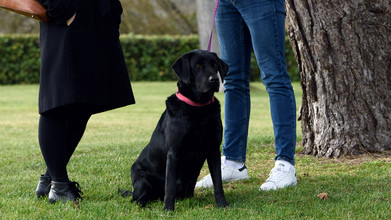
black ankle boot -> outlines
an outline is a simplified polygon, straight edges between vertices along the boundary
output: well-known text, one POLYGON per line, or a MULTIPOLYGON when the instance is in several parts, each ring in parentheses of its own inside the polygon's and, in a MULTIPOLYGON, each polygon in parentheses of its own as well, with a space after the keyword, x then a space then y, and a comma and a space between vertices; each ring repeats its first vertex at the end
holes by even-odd
POLYGON ((69 201, 76 202, 77 200, 81 200, 83 194, 78 183, 69 181, 65 182, 61 182, 51 181, 51 188, 49 194, 49 202, 52 203, 59 201, 65 202, 69 201))
POLYGON ((46 176, 42 175, 41 174, 39 182, 36 189, 36 194, 38 198, 46 196, 49 194, 50 188, 51 179, 50 176, 46 176))

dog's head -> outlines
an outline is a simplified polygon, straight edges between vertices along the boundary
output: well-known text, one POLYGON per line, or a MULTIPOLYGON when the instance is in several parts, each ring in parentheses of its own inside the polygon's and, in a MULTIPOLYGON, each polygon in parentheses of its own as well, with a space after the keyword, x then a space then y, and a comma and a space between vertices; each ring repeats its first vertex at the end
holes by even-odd
POLYGON ((207 93, 212 94, 218 91, 221 83, 226 75, 228 71, 228 65, 218 57, 215 53, 204 50, 195 50, 184 54, 176 60, 172 67, 176 74, 179 78, 178 87, 186 87, 187 89, 191 89, 193 94, 198 94, 207 93))

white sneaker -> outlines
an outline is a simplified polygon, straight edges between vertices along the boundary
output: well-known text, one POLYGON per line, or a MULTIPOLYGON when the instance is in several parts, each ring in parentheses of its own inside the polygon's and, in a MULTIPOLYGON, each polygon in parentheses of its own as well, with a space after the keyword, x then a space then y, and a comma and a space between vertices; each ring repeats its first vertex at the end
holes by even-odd
MULTIPOLYGON (((221 156, 221 166, 222 180, 223 182, 239 180, 246 179, 248 179, 248 171, 245 165, 243 167, 239 169, 226 165, 225 160, 226 162, 226 160, 225 156, 221 156)), ((204 177, 199 181, 196 184, 195 188, 204 187, 209 187, 213 186, 213 182, 210 174, 208 174, 208 175, 204 177)))
POLYGON ((284 188, 290 186, 296 185, 297 184, 297 180, 294 166, 288 162, 281 160, 277 160, 275 163, 275 167, 272 169, 266 182, 261 185, 260 190, 266 191, 271 190, 275 190, 280 188, 284 188))

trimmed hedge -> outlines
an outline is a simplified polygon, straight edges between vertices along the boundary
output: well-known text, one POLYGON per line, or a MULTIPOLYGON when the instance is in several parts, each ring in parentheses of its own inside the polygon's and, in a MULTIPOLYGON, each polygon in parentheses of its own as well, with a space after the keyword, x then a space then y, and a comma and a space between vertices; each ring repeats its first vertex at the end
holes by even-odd
MULTIPOLYGON (((198 36, 194 35, 188 36, 150 36, 130 35, 121 35, 121 41, 128 70, 130 75, 131 81, 158 81, 177 80, 177 78, 171 69, 171 66, 180 55, 186 52, 199 48, 198 36)), ((0 84, 28 84, 39 83, 40 55, 38 35, 0 35, 0 84)), ((288 38, 286 40, 286 57, 289 71, 293 80, 299 80, 299 73, 295 59, 290 46, 288 38)), ((251 80, 260 80, 259 73, 259 69, 254 58, 251 64, 251 80)))
POLYGON ((199 44, 198 37, 194 35, 186 36, 152 36, 130 35, 121 35, 121 43, 123 48, 125 59, 130 76, 131 81, 158 81, 177 80, 176 76, 172 70, 171 66, 179 56, 186 52, 199 48, 199 44))
POLYGON ((39 39, 37 35, 5 35, 0 37, 0 84, 10 84, 33 83, 39 83, 40 58, 39 39))

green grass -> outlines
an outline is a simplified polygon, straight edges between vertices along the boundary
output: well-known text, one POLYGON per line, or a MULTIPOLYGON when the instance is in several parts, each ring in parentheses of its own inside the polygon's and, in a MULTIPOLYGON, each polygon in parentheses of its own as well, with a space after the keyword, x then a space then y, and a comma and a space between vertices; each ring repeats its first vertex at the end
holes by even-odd
MULTIPOLYGON (((117 192, 118 188, 130 189, 130 166, 147 142, 164 108, 164 102, 167 96, 176 91, 175 82, 138 82, 133 84, 137 104, 93 116, 88 125, 84 136, 72 158, 68 167, 70 178, 79 182, 85 195, 84 199, 80 206, 75 206, 71 203, 50 205, 45 199, 36 199, 35 188, 40 174, 44 173, 45 167, 40 151, 37 139, 38 117, 37 109, 38 85, 0 86, 0 219, 288 219, 391 219, 391 171, 390 154, 368 155, 352 159, 322 159, 300 154, 299 144, 296 156, 296 169, 299 182, 298 186, 271 192, 259 192, 258 188, 266 179, 273 164, 274 153, 272 127, 269 110, 268 97, 264 87, 259 83, 252 84, 252 111, 248 147, 248 156, 249 180, 224 184, 226 196, 231 206, 225 209, 215 208, 212 189, 203 190, 197 189, 194 198, 176 201, 176 212, 163 213, 163 203, 159 201, 149 204, 150 208, 142 209, 138 205, 131 203, 129 198, 121 198, 117 192), (316 196, 320 193, 328 193, 329 198, 323 201, 316 196)), ((298 106, 301 101, 301 92, 298 84, 294 84, 298 106)), ((299 122, 297 130, 299 141, 301 138, 299 122)), ((218 99, 223 103, 223 94, 217 94, 218 99)), ((207 173, 206 165, 201 173, 201 177, 207 173)))

